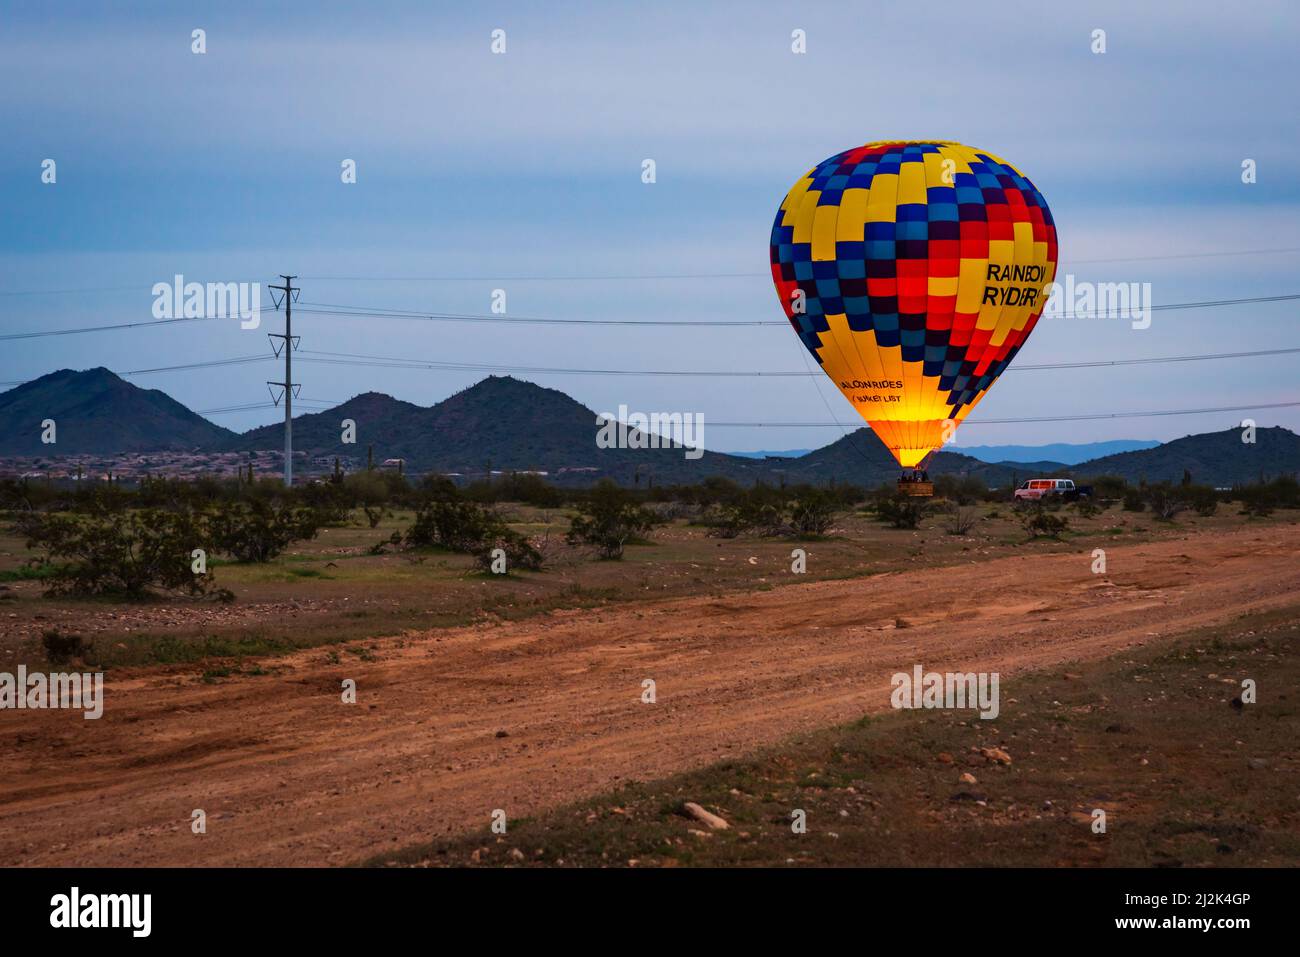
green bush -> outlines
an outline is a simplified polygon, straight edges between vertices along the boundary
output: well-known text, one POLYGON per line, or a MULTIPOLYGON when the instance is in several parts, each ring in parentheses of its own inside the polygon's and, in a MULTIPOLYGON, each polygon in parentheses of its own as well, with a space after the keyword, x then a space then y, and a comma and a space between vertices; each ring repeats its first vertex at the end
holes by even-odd
POLYGON ((266 562, 280 554, 294 541, 314 538, 328 518, 316 509, 258 498, 243 502, 222 503, 214 507, 208 520, 212 544, 216 551, 227 554, 241 562, 266 562))
POLYGON ((1190 503, 1190 497, 1186 492, 1187 486, 1174 486, 1167 482, 1162 482, 1143 489, 1144 498, 1154 514, 1161 520, 1169 521, 1188 508, 1190 503))
POLYGON ((463 500, 431 499, 417 507, 414 523, 407 529, 404 538, 405 544, 414 548, 435 547, 468 554, 477 552, 486 541, 504 535, 510 531, 499 516, 477 504, 463 500))
POLYGON ((916 497, 896 494, 890 497, 876 501, 875 510, 879 518, 898 529, 916 529, 929 510, 925 501, 916 497))
POLYGON ((1073 504, 1076 511, 1082 518, 1091 518, 1101 513, 1102 509, 1094 500, 1085 497, 1077 499, 1073 504))
POLYGON ((787 503, 784 492, 761 483, 747 490, 736 489, 726 500, 709 506, 707 524, 712 526, 709 534, 719 537, 729 538, 748 533, 764 536, 779 535, 788 528, 787 503))
POLYGON ((1039 507, 1034 507, 1022 517, 1022 522, 1030 539, 1045 537, 1060 539, 1061 535, 1067 531, 1069 526, 1068 518, 1047 511, 1039 507))
POLYGON ((648 509, 637 504, 630 494, 609 480, 601 480, 579 506, 579 513, 573 520, 567 537, 570 542, 594 545, 602 559, 621 559, 627 542, 646 533, 659 523, 657 516, 648 509))
POLYGON ((1115 475, 1102 475, 1093 478, 1085 484, 1092 484, 1094 497, 1102 501, 1111 502, 1119 500, 1124 497, 1129 488, 1125 478, 1115 475))
POLYGON ((213 596, 228 600, 232 593, 215 587, 212 572, 197 576, 192 570, 192 550, 205 547, 210 535, 201 517, 195 512, 143 509, 114 514, 89 516, 63 513, 33 513, 24 517, 19 526, 26 536, 28 547, 44 549, 50 569, 47 579, 49 593, 79 596, 114 595, 134 599, 145 598, 155 589, 194 597, 213 596))
POLYGON ((1147 504, 1146 498, 1143 489, 1133 487, 1131 488, 1126 488, 1122 496, 1122 507, 1124 511, 1140 513, 1145 511, 1147 504))
POLYGON ((836 508, 840 503, 840 499, 834 492, 816 489, 809 489, 800 493, 790 505, 790 520, 794 530, 799 536, 822 536, 833 526, 836 508))
POLYGON ((506 529, 489 539, 485 539, 473 553, 478 566, 485 571, 490 571, 493 561, 492 551, 500 548, 505 554, 507 572, 517 569, 540 571, 543 564, 543 558, 540 552, 522 535, 510 529, 506 529))
POLYGON ((962 506, 973 505, 983 500, 988 491, 986 484, 981 480, 972 476, 962 477, 950 474, 936 476, 933 483, 936 497, 946 499, 962 506))
POLYGON ((476 481, 467 486, 463 494, 468 499, 484 503, 517 502, 543 508, 558 508, 564 503, 564 496, 560 490, 546 481, 544 477, 534 474, 509 473, 491 481, 476 481))
POLYGON ((1189 505, 1197 514, 1203 517, 1209 517, 1216 513, 1219 501, 1218 493, 1212 487, 1201 485, 1187 485, 1183 490, 1189 505))
POLYGON ((978 514, 974 508, 965 507, 955 503, 948 506, 943 527, 947 534, 955 536, 964 536, 968 534, 977 520, 978 514))

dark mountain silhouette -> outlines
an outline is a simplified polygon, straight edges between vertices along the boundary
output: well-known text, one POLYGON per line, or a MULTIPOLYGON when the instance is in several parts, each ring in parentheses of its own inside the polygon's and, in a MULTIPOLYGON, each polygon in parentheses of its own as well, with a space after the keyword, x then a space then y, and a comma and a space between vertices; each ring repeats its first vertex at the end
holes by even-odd
MULTIPOLYGON (((632 484, 688 482, 716 473, 751 482, 767 472, 761 462, 709 452, 695 460, 686 459, 682 448, 598 449, 596 413, 561 392, 509 377, 491 376, 429 408, 420 407, 371 392, 332 409, 294 419, 294 447, 311 455, 366 458, 372 445, 375 460, 404 458, 410 471, 479 475, 491 471, 544 471, 560 482, 588 483, 601 476, 632 484), (342 421, 351 418, 356 424, 356 444, 342 444, 342 421)), ((233 438, 225 448, 251 451, 281 447, 283 426, 273 424, 233 438)))
MULTIPOLYGON (((627 484, 695 482, 717 474, 747 484, 755 481, 875 484, 894 481, 901 471, 890 455, 864 427, 825 447, 795 458, 774 460, 708 452, 698 459, 685 459, 682 449, 601 449, 596 446, 596 413, 562 392, 506 376, 491 376, 427 409, 371 392, 327 411, 295 418, 294 447, 314 456, 365 457, 373 444, 375 461, 402 457, 411 471, 480 475, 488 471, 543 470, 555 481, 582 485, 606 476, 627 484), (343 419, 351 418, 358 426, 355 446, 341 443, 343 419)), ((1035 467, 1015 463, 989 464, 959 453, 938 453, 930 466, 931 474, 973 475, 991 484, 1003 484, 1035 467)), ((280 448, 283 427, 277 424, 237 436, 227 447, 243 451, 280 448)), ((1048 472, 1063 468, 1059 463, 1045 463, 1048 472)))
MULTIPOLYGON (((598 448, 596 412, 559 391, 506 376, 491 376, 429 408, 372 391, 326 411, 294 418, 294 449, 316 456, 365 459, 371 445, 376 459, 404 458, 411 473, 436 472, 478 476, 490 471, 543 471, 558 484, 578 485, 608 476, 625 485, 691 483, 721 475, 741 483, 850 483, 867 486, 894 481, 901 470, 867 428, 860 428, 819 449, 790 459, 758 459, 706 451, 699 459, 686 459, 683 448, 598 448), (343 420, 356 423, 356 444, 342 444, 343 420)), ((278 423, 239 435, 203 419, 160 391, 139 389, 102 368, 81 372, 61 370, 0 394, 0 420, 9 426, 0 434, 0 455, 108 454, 172 450, 233 451, 281 450, 284 427, 278 423), (40 443, 42 420, 57 422, 57 444, 40 443)), ((1257 429, 1255 444, 1242 444, 1240 428, 1191 436, 1153 448, 1105 456, 1070 467, 1055 461, 990 463, 956 451, 938 451, 927 466, 931 477, 948 474, 978 478, 992 487, 1040 475, 1094 476, 1114 473, 1133 481, 1180 481, 1186 469, 1195 482, 1226 486, 1300 471, 1300 436, 1282 428, 1257 429)))
POLYGON ((202 418, 161 391, 140 389, 102 367, 84 371, 60 370, 25 383, 0 394, 0 421, 6 424, 0 432, 0 455, 18 456, 88 454, 107 454, 217 447, 235 434, 202 418), (42 421, 49 419, 55 423, 55 444, 42 443, 42 421))
POLYGON ((1253 443, 1242 442, 1243 431, 1240 427, 1217 432, 1186 436, 1151 449, 1121 453, 1087 461, 1073 468, 1077 474, 1093 476, 1103 474, 1119 475, 1132 482, 1182 481, 1186 469, 1193 482, 1224 487, 1274 478, 1284 474, 1294 475, 1300 468, 1300 436, 1282 427, 1256 428, 1253 443))

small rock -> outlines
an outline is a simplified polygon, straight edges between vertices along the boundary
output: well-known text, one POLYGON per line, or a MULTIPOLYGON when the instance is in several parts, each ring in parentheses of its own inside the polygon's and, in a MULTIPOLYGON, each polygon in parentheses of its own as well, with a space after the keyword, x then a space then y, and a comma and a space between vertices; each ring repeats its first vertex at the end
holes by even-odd
POLYGON ((1013 762, 1011 757, 1004 749, 993 747, 995 748, 979 748, 979 753, 990 763, 996 763, 1005 765, 1009 765, 1013 762))
POLYGON ((960 783, 972 785, 977 783, 976 777, 968 772, 964 772, 959 778, 960 783))
POLYGON ((727 829, 730 825, 726 820, 706 810, 695 802, 685 802, 684 809, 689 816, 715 830, 727 829))

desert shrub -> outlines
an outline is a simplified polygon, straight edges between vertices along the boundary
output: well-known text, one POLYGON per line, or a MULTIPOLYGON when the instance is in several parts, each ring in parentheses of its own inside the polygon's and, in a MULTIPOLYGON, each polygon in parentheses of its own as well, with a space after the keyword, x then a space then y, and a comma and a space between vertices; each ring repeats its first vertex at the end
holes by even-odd
POLYGON ((1022 523, 1030 539, 1045 537, 1059 539, 1063 533, 1068 530, 1069 523, 1068 518, 1050 512, 1040 507, 1035 507, 1026 513, 1022 518, 1022 523))
POLYGON ((1102 509, 1097 503, 1090 498, 1078 498, 1073 504, 1074 508, 1079 515, 1084 518, 1091 518, 1101 513, 1102 509))
POLYGON ((764 536, 780 534, 787 529, 787 500, 781 491, 760 483, 747 490, 737 489, 729 499, 709 506, 705 522, 711 526, 709 534, 717 537, 730 538, 746 533, 764 536))
POLYGON ((1272 488, 1268 485, 1261 484, 1244 487, 1237 491, 1237 497, 1241 505, 1240 514, 1252 517, 1265 517, 1272 514, 1277 504, 1272 488))
POLYGON ((596 546, 600 557, 606 559, 618 559, 622 557, 625 545, 631 540, 645 534, 658 523, 657 517, 648 509, 637 504, 630 494, 608 480, 603 480, 592 488, 586 499, 579 506, 579 513, 572 521, 568 536, 570 542, 596 546))
MULTIPOLYGON (((837 508, 849 508, 865 500, 868 496, 867 490, 860 486, 851 484, 835 484, 824 490, 837 508)), ((796 488, 796 497, 801 493, 801 488, 796 488)))
POLYGON ((27 511, 48 507, 59 497, 59 491, 42 482, 34 483, 26 479, 7 478, 0 480, 0 511, 27 511))
POLYGON ((79 596, 118 595, 133 599, 147 597, 154 589, 196 597, 211 596, 228 599, 233 595, 214 586, 212 573, 195 575, 191 566, 191 552, 208 542, 208 532, 197 512, 144 509, 116 514, 86 516, 66 513, 36 513, 26 516, 21 526, 26 535, 28 547, 44 549, 50 569, 46 578, 49 593, 79 596))
POLYGON ((710 476, 696 486, 677 486, 674 491, 683 500, 702 506, 712 506, 734 503, 746 495, 746 490, 734 481, 721 476, 710 476))
POLYGON ((1147 504, 1146 497, 1143 489, 1133 487, 1124 489, 1122 497, 1122 507, 1124 511, 1140 513, 1145 511, 1147 504))
POLYGON ((120 513, 132 506, 132 493, 115 484, 103 482, 89 482, 81 485, 73 492, 71 499, 67 504, 68 510, 96 516, 120 513))
POLYGON ((1176 487, 1167 482, 1164 482, 1149 486, 1144 491, 1145 500, 1158 519, 1169 521, 1188 508, 1190 496, 1186 492, 1187 486, 1180 486, 1176 487))
MULTIPOLYGON (((283 507, 291 503, 296 503, 315 512, 320 527, 346 525, 351 521, 351 508, 360 503, 357 495, 342 482, 328 481, 313 481, 289 493, 287 489, 268 494, 260 489, 250 500, 260 506, 283 507)), ((364 499, 367 504, 379 504, 386 500, 385 496, 381 493, 364 499)))
POLYGON ((972 505, 982 500, 987 492, 987 487, 984 482, 972 476, 961 477, 951 474, 937 475, 933 482, 935 495, 963 506, 972 505))
POLYGON ((928 510, 927 503, 915 497, 895 494, 891 497, 877 500, 875 510, 879 518, 898 529, 916 529, 928 510))
POLYGON ((437 474, 428 474, 423 479, 418 490, 419 498, 417 506, 429 501, 452 500, 459 498, 461 493, 453 481, 445 476, 437 474))
POLYGON ((266 562, 278 556, 294 541, 314 538, 329 518, 321 510, 258 498, 242 502, 221 503, 213 508, 208 519, 211 541, 216 551, 227 554, 241 562, 266 562))
POLYGON ((49 629, 42 632, 41 643, 47 660, 50 664, 61 665, 83 656, 87 649, 84 639, 80 635, 64 634, 56 629, 49 629))
POLYGON ((682 518, 693 519, 702 515, 699 507, 687 502, 669 499, 656 499, 646 506, 656 517, 659 522, 668 523, 682 518))
POLYGON ((943 525, 945 532, 950 535, 961 536, 967 535, 976 522, 978 515, 976 509, 962 506, 958 504, 953 504, 947 509, 943 525))
POLYGON ((434 547, 469 554, 478 552, 487 541, 506 535, 510 531, 500 516, 478 504, 464 500, 430 499, 417 507, 414 521, 404 534, 405 545, 416 548, 434 547))
POLYGON ((484 503, 517 502, 543 508, 558 508, 564 503, 563 493, 541 476, 533 474, 510 473, 491 481, 476 481, 467 486, 463 494, 468 499, 484 503))
POLYGON ((834 491, 809 489, 800 492, 790 505, 790 523, 795 533, 801 536, 822 536, 833 526, 836 507, 841 501, 834 491))
POLYGON ((507 572, 519 569, 538 571, 542 569, 543 557, 540 551, 532 545, 526 537, 510 529, 505 529, 496 535, 483 541, 480 546, 474 553, 476 563, 483 571, 490 571, 493 561, 493 551, 500 548, 505 554, 507 572))
POLYGON ((1300 508, 1300 484, 1295 477, 1287 475, 1278 477, 1268 484, 1270 498, 1277 507, 1288 508, 1300 508))
POLYGON ((1128 483, 1122 476, 1112 475, 1102 475, 1093 478, 1089 484, 1093 485, 1094 496, 1103 501, 1113 502, 1122 499, 1128 490, 1128 483))
POLYGON ((1189 506, 1200 516, 1207 517, 1214 515, 1217 510, 1219 499, 1218 493, 1211 486, 1197 485, 1189 485, 1182 488, 1183 493, 1189 506))

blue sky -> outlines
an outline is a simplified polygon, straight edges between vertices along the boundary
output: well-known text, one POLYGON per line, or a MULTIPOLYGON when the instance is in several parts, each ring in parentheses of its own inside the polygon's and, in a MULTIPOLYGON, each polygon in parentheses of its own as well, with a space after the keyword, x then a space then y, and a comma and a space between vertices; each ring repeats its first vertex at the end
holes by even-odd
MULTIPOLYGON (((1292 167, 1299 148, 1294 68, 1300 9, 1285 3, 1092 4, 1069 10, 1035 4, 473 4, 223 4, 7 5, 0 43, 0 333, 149 320, 152 285, 180 273, 195 281, 270 280, 282 271, 302 275, 302 301, 485 314, 493 288, 506 289, 510 315, 732 321, 783 318, 766 272, 771 219, 787 188, 816 161, 859 143, 890 137, 955 139, 1007 157, 1033 179, 1054 210, 1066 271, 1085 281, 1150 282, 1156 304, 1300 292, 1300 188, 1292 167), (596 276, 735 273, 730 278, 631 280, 596 276), (342 280, 395 276, 483 277, 434 282, 342 280), (358 183, 340 183, 340 162, 357 160, 358 183), (57 160, 57 184, 40 183, 42 159, 57 160), (805 29, 808 53, 791 54, 790 32, 805 29), (207 54, 190 52, 192 29, 206 30, 207 54), (508 52, 492 55, 489 34, 504 28, 508 52), (1241 183, 1243 159, 1258 162, 1258 183, 1241 183), (642 159, 657 161, 657 183, 641 183, 642 159), (1107 53, 1090 52, 1092 30, 1106 30, 1107 53)), ((806 354, 788 328, 506 326, 334 318, 303 313, 294 323, 305 349, 497 365, 633 369, 807 371, 806 354)), ((1231 426, 1243 416, 1300 430, 1300 409, 1064 423, 980 424, 985 419, 1276 403, 1300 399, 1293 356, 1084 370, 1007 372, 959 432, 958 445, 1172 437, 1231 426)), ((1117 320, 1042 322, 1016 365, 1300 347, 1296 302, 1156 313, 1146 331, 1117 320)), ((535 374, 520 376, 565 391, 595 409, 703 411, 707 421, 857 421, 847 403, 825 379, 677 378, 535 374)), ((132 370, 262 353, 279 320, 269 315, 257 331, 229 322, 0 342, 0 382, 27 379, 61 367, 132 370)), ((476 381, 481 373, 301 364, 295 369, 306 397, 338 401, 371 389, 429 405, 476 381)), ((270 362, 133 377, 199 410, 262 402, 279 369, 270 362)), ((706 443, 717 449, 816 447, 840 435, 836 429, 715 428, 706 443)), ((238 430, 277 419, 273 408, 213 417, 238 430)))

